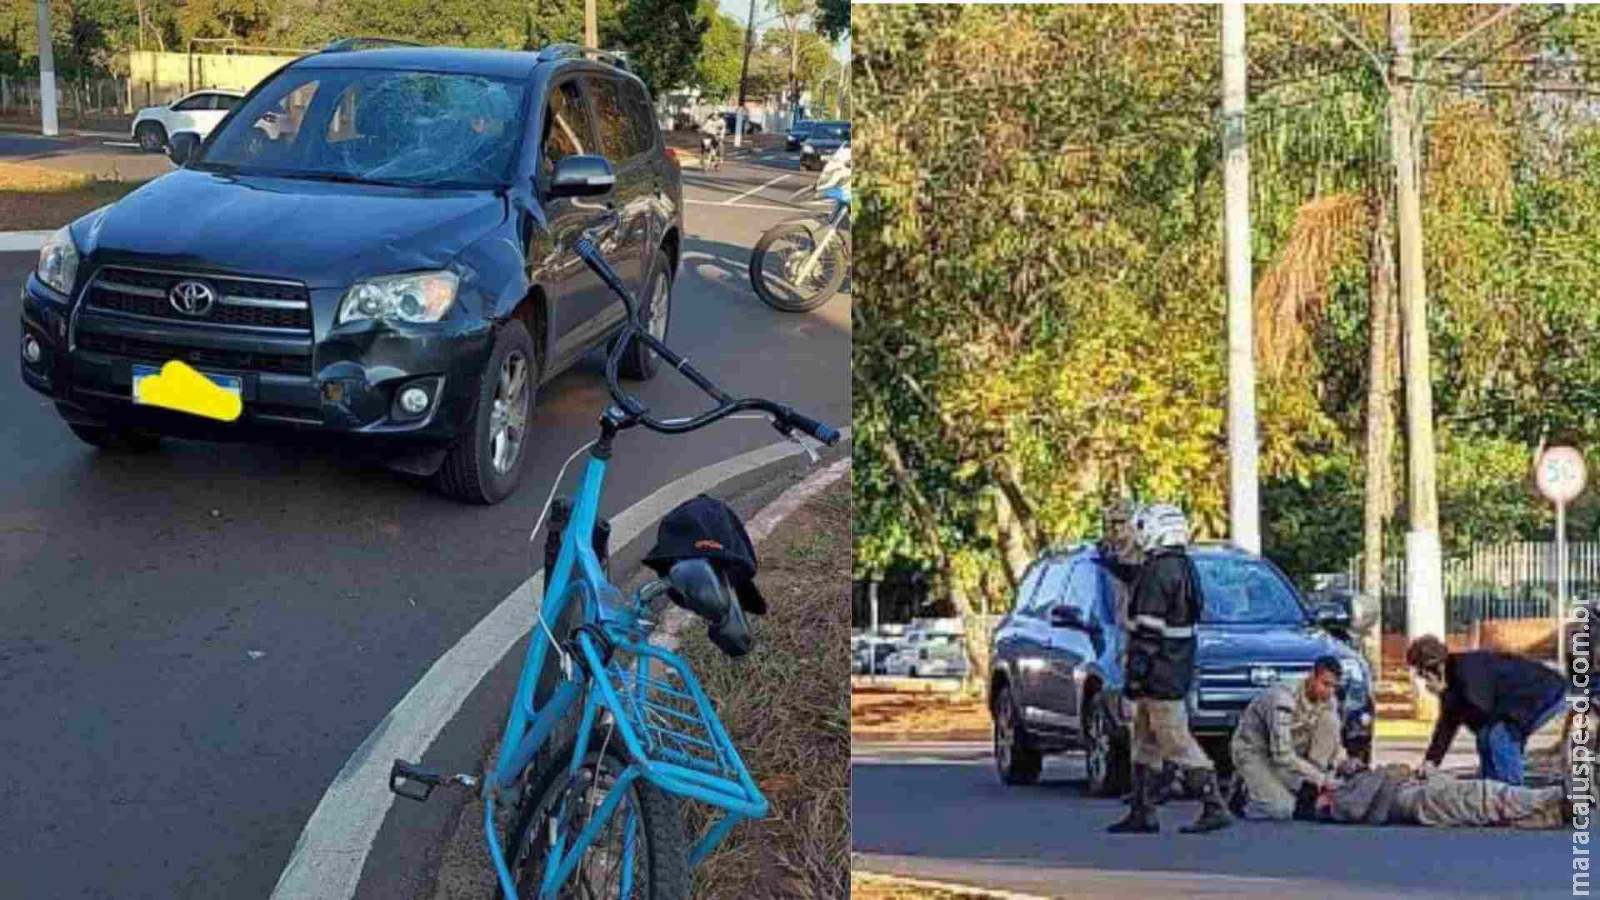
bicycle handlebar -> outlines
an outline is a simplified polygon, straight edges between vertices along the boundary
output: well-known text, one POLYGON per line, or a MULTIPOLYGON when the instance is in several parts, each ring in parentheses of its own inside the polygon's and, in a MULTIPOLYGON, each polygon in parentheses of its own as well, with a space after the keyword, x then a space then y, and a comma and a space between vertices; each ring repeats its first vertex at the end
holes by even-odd
POLYGON ((753 410, 772 414, 774 428, 787 438, 795 428, 828 446, 836 444, 841 437, 838 431, 785 405, 759 398, 734 399, 641 325, 638 319, 638 307, 621 278, 606 261, 587 231, 573 243, 576 253, 624 303, 627 314, 627 323, 615 342, 606 364, 606 379, 613 398, 625 412, 653 431, 666 434, 678 434, 696 430, 738 412, 753 410), (622 355, 633 338, 641 340, 674 368, 718 402, 718 406, 691 418, 666 421, 649 416, 647 408, 620 387, 618 369, 622 355))

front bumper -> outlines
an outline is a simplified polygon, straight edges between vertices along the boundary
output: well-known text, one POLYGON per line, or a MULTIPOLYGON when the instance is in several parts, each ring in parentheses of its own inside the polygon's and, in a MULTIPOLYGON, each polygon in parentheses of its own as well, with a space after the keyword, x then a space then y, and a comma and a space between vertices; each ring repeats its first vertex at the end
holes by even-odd
POLYGON ((331 324, 341 291, 309 290, 311 327, 302 334, 205 326, 86 306, 83 284, 70 302, 30 275, 21 292, 22 330, 44 349, 37 364, 19 359, 24 383, 53 400, 64 419, 78 425, 127 427, 175 436, 212 440, 254 440, 287 433, 355 437, 374 448, 411 449, 444 446, 453 442, 472 415, 484 364, 493 345, 490 324, 399 327, 369 323, 334 329, 331 324), (221 422, 132 402, 132 366, 158 366, 175 358, 205 373, 238 376, 242 383, 243 415, 233 422, 221 422), (432 401, 421 416, 407 416, 394 404, 399 389, 414 384, 427 388, 432 401))

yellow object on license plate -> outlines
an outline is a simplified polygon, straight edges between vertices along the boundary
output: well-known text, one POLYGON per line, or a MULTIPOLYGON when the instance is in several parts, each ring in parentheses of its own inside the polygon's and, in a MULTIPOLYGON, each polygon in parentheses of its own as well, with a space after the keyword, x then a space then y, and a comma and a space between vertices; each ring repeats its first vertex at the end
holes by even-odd
POLYGON ((152 367, 135 365, 132 369, 132 396, 136 404, 157 406, 222 421, 235 421, 242 413, 242 379, 236 376, 200 373, 182 361, 169 361, 158 370, 152 367))

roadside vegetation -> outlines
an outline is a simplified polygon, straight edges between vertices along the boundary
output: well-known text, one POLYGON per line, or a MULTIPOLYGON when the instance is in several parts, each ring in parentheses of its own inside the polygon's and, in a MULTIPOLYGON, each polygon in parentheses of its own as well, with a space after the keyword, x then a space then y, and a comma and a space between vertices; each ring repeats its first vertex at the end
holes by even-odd
POLYGON ((128 182, 82 173, 55 170, 23 163, 0 162, 0 219, 6 230, 42 230, 58 228, 89 212, 118 200, 142 186, 145 182, 128 182))
MULTIPOLYGON (((844 477, 780 523, 760 548, 760 585, 771 612, 752 619, 758 636, 754 651, 740 659, 729 659, 710 643, 701 622, 685 626, 680 649, 716 701, 718 713, 771 807, 766 820, 742 824, 695 872, 694 897, 715 900, 752 897, 752 887, 762 885, 762 896, 779 896, 796 900, 831 900, 850 893, 850 713, 849 708, 850 484, 844 477)), ((696 841, 712 826, 709 810, 699 804, 687 804, 689 832, 696 841)))

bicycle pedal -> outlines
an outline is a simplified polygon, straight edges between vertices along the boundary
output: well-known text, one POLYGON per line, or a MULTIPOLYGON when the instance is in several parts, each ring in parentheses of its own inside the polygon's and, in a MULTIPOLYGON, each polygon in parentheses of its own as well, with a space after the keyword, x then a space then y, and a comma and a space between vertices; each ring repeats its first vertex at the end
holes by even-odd
POLYGON ((396 759, 392 766, 389 781, 390 790, 397 795, 420 802, 426 802, 434 788, 444 783, 445 779, 437 773, 417 766, 401 759, 396 759), (420 790, 406 787, 413 784, 422 786, 420 790))

